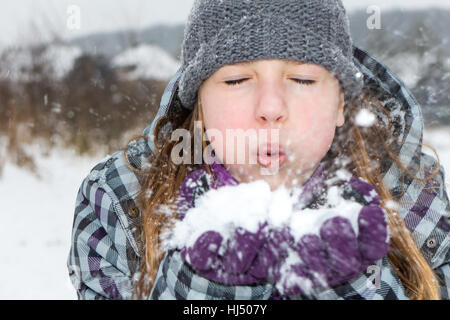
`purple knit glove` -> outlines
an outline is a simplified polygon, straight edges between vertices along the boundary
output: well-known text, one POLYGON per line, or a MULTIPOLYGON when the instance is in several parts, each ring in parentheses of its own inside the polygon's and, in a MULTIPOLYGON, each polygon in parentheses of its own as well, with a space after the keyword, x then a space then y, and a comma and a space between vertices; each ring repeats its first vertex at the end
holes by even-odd
MULTIPOLYGON (((370 264, 386 255, 389 248, 388 228, 385 213, 379 206, 380 202, 373 186, 357 178, 352 178, 349 183, 365 196, 369 204, 360 210, 357 220, 358 230, 354 230, 349 220, 337 215, 323 222, 317 234, 304 234, 296 244, 289 226, 281 230, 271 228, 266 224, 261 225, 257 232, 253 233, 238 227, 231 238, 225 243, 221 234, 211 230, 200 235, 192 246, 181 248, 181 258, 190 265, 196 273, 210 280, 229 285, 247 285, 262 282, 275 283, 279 291, 284 295, 294 295, 307 292, 311 289, 344 283, 365 271, 370 264), (292 254, 296 259, 287 259, 292 254)), ((192 195, 200 184, 201 171, 196 171, 188 176, 184 182, 180 191, 181 199, 179 206, 184 212, 180 216, 183 220, 184 213, 193 206, 192 195)), ((237 183, 222 166, 217 165, 212 167, 219 179, 218 187, 237 183)))
POLYGON ((253 233, 241 228, 236 229, 233 236, 225 245, 225 250, 223 254, 219 253, 219 249, 223 242, 223 238, 218 232, 212 231, 208 231, 202 234, 191 247, 181 249, 181 256, 197 273, 210 280, 229 285, 240 285, 257 283, 261 281, 252 275, 249 270, 263 245, 265 240, 263 226, 258 232, 253 233))
MULTIPOLYGON (((209 231, 205 232, 199 236, 191 247, 185 247, 180 250, 181 258, 185 261, 200 275, 210 280, 229 285, 245 285, 261 282, 261 279, 254 276, 250 269, 264 244, 267 237, 267 224, 262 224, 256 233, 253 233, 240 227, 235 230, 233 235, 225 244, 221 234, 215 231, 209 231), (221 245, 224 249, 224 252, 220 252, 221 245)), ((204 170, 197 170, 188 175, 180 188, 180 192, 178 204, 180 218, 183 219, 187 211, 193 207, 193 194, 199 193, 198 190, 202 188, 200 181, 205 172, 204 170)), ((224 167, 216 162, 213 162, 212 167, 213 172, 216 178, 217 188, 229 185, 237 185, 238 183, 227 171, 224 167)))
POLYGON ((347 218, 339 216, 328 219, 321 225, 319 234, 304 234, 292 248, 302 261, 290 265, 282 271, 280 276, 276 280, 279 284, 279 290, 285 295, 308 294, 312 289, 345 283, 365 271, 369 265, 385 256, 389 249, 388 225, 384 211, 378 205, 369 205, 362 208, 358 216, 358 235, 347 218))
POLYGON ((268 233, 264 245, 258 253, 249 271, 251 275, 257 279, 273 282, 280 278, 279 270, 281 265, 287 257, 289 248, 294 244, 294 239, 288 229, 286 228, 279 230, 271 229, 268 233))

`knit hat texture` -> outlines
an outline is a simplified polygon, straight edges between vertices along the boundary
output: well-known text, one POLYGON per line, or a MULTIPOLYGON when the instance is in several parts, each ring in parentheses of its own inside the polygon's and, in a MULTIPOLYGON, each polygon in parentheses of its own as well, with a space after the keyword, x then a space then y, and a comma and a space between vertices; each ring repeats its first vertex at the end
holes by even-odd
POLYGON ((362 74, 353 62, 353 44, 349 29, 349 20, 341 0, 196 0, 193 6, 186 25, 182 47, 181 64, 182 73, 180 78, 178 95, 183 106, 188 109, 192 109, 196 101, 198 90, 204 80, 210 77, 216 70, 225 65, 240 62, 264 59, 277 59, 296 60, 321 65, 337 77, 343 90, 346 101, 357 95, 361 91, 363 84, 362 74))

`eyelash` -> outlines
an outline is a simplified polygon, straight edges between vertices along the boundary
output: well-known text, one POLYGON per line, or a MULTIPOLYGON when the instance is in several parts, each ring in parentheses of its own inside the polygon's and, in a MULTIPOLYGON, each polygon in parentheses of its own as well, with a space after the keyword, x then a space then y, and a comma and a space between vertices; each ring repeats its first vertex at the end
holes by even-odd
MULTIPOLYGON (((307 85, 313 85, 315 82, 315 80, 311 80, 297 79, 293 78, 291 79, 300 84, 307 85)), ((225 81, 227 85, 232 86, 238 85, 239 84, 249 79, 239 79, 237 80, 231 80, 225 81)))

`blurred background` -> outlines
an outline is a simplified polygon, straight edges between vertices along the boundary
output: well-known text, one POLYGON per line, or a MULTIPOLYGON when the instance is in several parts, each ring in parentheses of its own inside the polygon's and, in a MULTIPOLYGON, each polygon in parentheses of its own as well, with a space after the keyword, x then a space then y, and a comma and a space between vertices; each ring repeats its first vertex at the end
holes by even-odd
MULTIPOLYGON (((92 0, 16 0, 2 1, 0 13, 0 152, 0 198, 2 202, 0 232, 0 299, 75 299, 76 295, 68 277, 66 261, 69 252, 75 200, 81 182, 95 164, 124 145, 130 138, 141 133, 151 121, 158 107, 165 85, 178 68, 184 28, 193 0, 134 0, 120 1, 92 0)), ((351 20, 351 31, 356 45, 366 50, 391 68, 405 83, 421 104, 425 122, 424 142, 434 147, 444 168, 450 167, 450 0, 413 0, 389 1, 343 0, 351 20), (370 29, 366 21, 375 13, 372 5, 380 9, 380 28, 370 29)), ((427 154, 435 155, 430 149, 424 149, 427 154)))

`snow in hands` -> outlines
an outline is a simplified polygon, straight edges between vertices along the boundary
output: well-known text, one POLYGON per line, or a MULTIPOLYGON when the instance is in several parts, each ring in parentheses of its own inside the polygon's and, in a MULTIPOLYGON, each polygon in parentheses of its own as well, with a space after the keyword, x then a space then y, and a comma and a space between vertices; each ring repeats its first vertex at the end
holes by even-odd
POLYGON ((341 186, 330 186, 327 192, 326 203, 318 209, 297 209, 298 193, 281 187, 273 192, 264 180, 213 189, 201 195, 195 207, 189 210, 183 220, 176 221, 172 229, 164 235, 163 242, 164 249, 179 249, 186 262, 201 275, 209 279, 227 284, 250 284, 265 281, 272 282, 279 292, 286 295, 305 294, 312 294, 315 289, 335 285, 350 279, 365 270, 367 266, 386 254, 389 246, 389 239, 386 216, 373 189, 369 192, 372 203, 365 206, 351 199, 344 199, 341 186))

